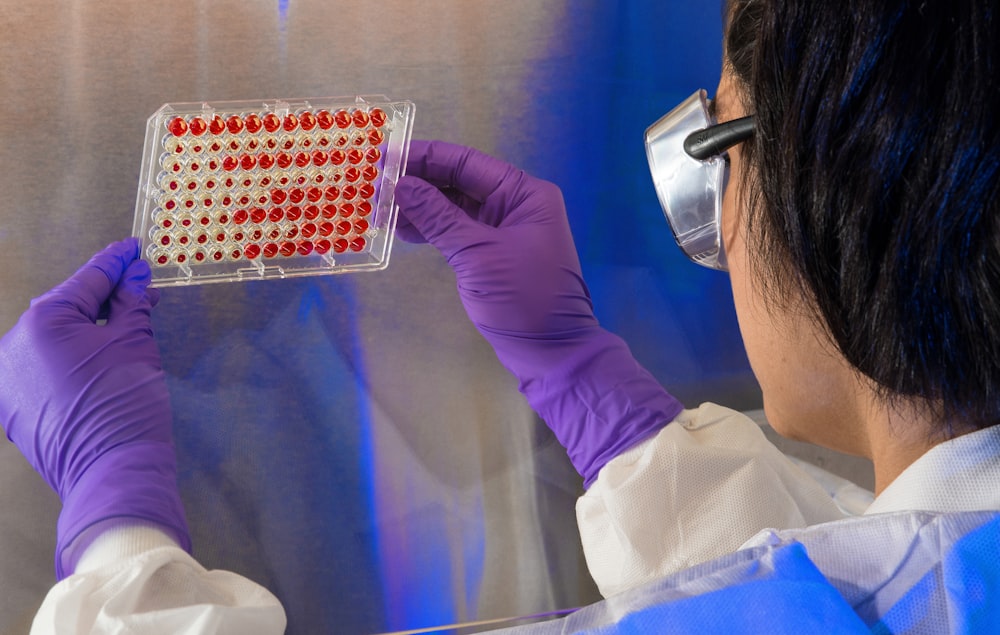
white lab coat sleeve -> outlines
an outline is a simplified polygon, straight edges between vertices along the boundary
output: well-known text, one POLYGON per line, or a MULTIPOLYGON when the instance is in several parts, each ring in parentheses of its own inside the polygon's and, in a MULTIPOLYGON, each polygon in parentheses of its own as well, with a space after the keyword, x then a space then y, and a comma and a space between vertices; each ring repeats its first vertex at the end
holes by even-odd
POLYGON ((602 594, 607 597, 688 567, 737 550, 761 530, 796 528, 843 518, 844 514, 820 485, 768 441, 757 423, 742 414, 711 403, 683 412, 655 436, 623 452, 605 465, 588 491, 577 502, 577 517, 588 568, 602 594))
POLYGON ((231 572, 207 570, 159 530, 141 526, 111 528, 101 534, 84 552, 74 574, 57 583, 47 595, 33 622, 31 635, 75 635, 105 633, 141 633, 145 635, 192 635, 199 634, 268 635, 284 633, 286 623, 285 614, 277 598, 261 586, 231 572))

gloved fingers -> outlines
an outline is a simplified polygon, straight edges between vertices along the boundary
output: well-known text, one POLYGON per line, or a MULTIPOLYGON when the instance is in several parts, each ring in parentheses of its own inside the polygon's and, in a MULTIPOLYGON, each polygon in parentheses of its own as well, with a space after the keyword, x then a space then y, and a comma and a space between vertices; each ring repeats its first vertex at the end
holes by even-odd
POLYGON ((397 184, 395 192, 401 215, 403 232, 410 237, 419 236, 439 249, 447 259, 454 253, 480 240, 485 227, 452 202, 438 188, 415 176, 406 176, 401 178, 397 184))
POLYGON ((454 188, 477 201, 483 202, 494 192, 520 171, 510 164, 472 148, 440 141, 415 140, 411 142, 407 164, 407 174, 421 178, 426 181, 443 188, 454 188))
POLYGON ((103 304, 108 300, 128 266, 139 257, 139 242, 133 237, 110 244, 95 255, 69 278, 32 302, 59 301, 70 305, 91 321, 97 320, 103 304))
POLYGON ((148 286, 151 280, 151 272, 148 264, 142 260, 133 260, 123 272, 119 283, 112 292, 108 303, 109 307, 107 318, 109 324, 113 324, 131 314, 136 313, 142 315, 144 320, 148 320, 153 304, 147 292, 148 286))

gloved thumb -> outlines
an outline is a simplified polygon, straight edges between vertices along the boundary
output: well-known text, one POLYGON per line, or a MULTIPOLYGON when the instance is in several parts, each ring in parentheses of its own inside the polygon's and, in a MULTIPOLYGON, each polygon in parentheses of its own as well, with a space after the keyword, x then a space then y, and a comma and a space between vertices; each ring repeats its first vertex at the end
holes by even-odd
POLYGON ((107 301, 127 268, 139 256, 139 242, 134 238, 130 238, 110 244, 95 255, 69 278, 31 303, 56 300, 66 303, 74 308, 91 321, 98 319, 102 305, 107 301))
POLYGON ((147 319, 154 304, 147 290, 149 284, 151 280, 151 273, 148 263, 142 260, 135 260, 126 268, 119 283, 113 291, 109 300, 108 323, 113 324, 131 314, 137 313, 141 315, 143 319, 147 319))
POLYGON ((401 229, 404 233, 404 239, 414 238, 414 231, 437 248, 448 260, 455 253, 480 239, 481 232, 489 228, 468 216, 466 212, 450 200, 436 187, 418 177, 404 176, 398 182, 395 189, 396 201, 400 208, 401 222, 401 229))

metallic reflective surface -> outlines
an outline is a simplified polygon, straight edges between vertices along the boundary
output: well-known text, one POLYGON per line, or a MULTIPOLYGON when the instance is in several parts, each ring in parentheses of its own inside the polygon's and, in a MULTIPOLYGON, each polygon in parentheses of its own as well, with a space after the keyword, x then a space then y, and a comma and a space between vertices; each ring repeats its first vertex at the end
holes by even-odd
MULTIPOLYGON (((165 102, 380 93, 416 102, 415 137, 458 141, 495 154, 563 186, 579 251, 601 321, 627 339, 640 360, 689 405, 707 399, 746 409, 759 404, 735 326, 726 277, 686 262, 663 220, 644 160, 643 128, 700 85, 715 85, 719 63, 720 11, 715 3, 645 0, 620 4, 589 0, 451 0, 363 2, 188 0, 160 3, 3 0, 0 11, 0 282, 0 330, 7 331, 32 298, 66 277, 96 250, 130 232, 146 118, 165 102)), ((435 249, 396 242, 388 270, 370 274, 164 289, 153 320, 172 394, 184 500, 198 557, 206 566, 237 571, 269 587, 287 606, 290 633, 370 633, 544 612, 597 599, 579 549, 573 508, 582 484, 552 436, 533 416, 510 377, 464 316, 450 271, 435 249)), ((6 441, 0 448, 0 633, 23 633, 50 584, 58 500, 6 441)))

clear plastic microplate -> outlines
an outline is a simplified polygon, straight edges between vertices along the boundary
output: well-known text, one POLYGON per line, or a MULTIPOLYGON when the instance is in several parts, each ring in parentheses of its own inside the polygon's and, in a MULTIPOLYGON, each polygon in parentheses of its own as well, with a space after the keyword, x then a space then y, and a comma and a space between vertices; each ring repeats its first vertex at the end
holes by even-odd
POLYGON ((396 220, 394 186, 404 169, 411 135, 414 107, 410 101, 391 101, 383 96, 258 101, 166 104, 148 119, 132 234, 141 240, 143 257, 151 266, 153 287, 316 275, 383 269, 388 263, 396 220))

